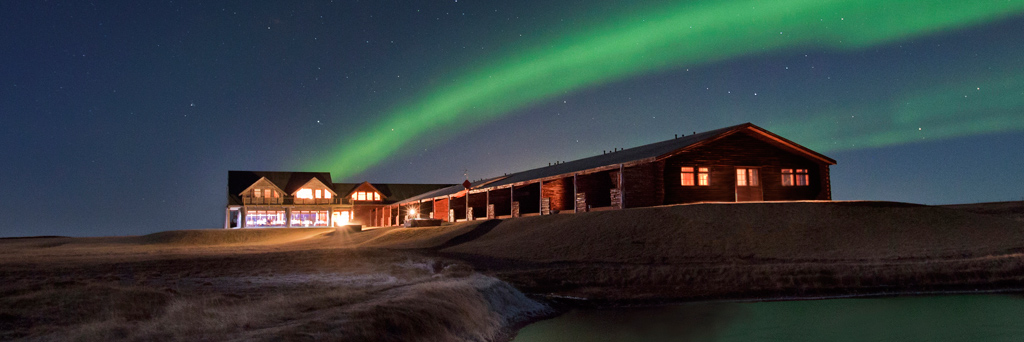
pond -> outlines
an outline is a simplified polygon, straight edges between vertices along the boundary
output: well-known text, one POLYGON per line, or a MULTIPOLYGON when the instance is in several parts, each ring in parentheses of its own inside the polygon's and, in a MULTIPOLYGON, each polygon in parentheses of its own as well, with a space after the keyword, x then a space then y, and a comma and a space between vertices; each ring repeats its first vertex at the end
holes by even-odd
POLYGON ((695 303, 663 307, 597 310, 574 310, 553 319, 538 322, 521 329, 514 341, 521 342, 591 341, 884 341, 1024 341, 1024 295, 958 295, 761 302, 731 302, 695 303))

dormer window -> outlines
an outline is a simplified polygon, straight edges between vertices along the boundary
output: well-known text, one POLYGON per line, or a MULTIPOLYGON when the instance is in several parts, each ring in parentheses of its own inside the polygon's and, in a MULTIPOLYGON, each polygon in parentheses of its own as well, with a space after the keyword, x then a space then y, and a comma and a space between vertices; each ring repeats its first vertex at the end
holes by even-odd
POLYGON ((380 194, 375 192, 369 192, 359 191, 352 194, 352 199, 358 201, 380 201, 380 194))
POLYGON ((296 194, 296 198, 301 199, 313 199, 313 193, 312 189, 304 188, 299 190, 296 194))
POLYGON ((318 189, 314 190, 315 194, 315 198, 319 199, 322 198, 322 190, 318 189))
POLYGON ((253 192, 255 198, 262 198, 262 190, 260 189, 255 189, 253 192))

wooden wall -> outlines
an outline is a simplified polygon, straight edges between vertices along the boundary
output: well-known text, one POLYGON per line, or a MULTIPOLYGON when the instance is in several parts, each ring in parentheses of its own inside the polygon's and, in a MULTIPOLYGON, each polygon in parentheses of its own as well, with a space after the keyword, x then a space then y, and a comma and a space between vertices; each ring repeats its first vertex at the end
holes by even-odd
POLYGON ((439 219, 444 221, 448 221, 449 211, 449 206, 447 198, 441 198, 433 202, 433 219, 439 219))
POLYGON ((665 182, 671 182, 671 179, 664 179, 663 172, 666 164, 662 161, 627 167, 623 170, 623 185, 622 200, 626 208, 654 206, 663 204, 665 200, 665 182))
MULTIPOLYGON (((736 167, 748 167, 759 168, 764 201, 822 199, 822 184, 827 182, 827 178, 822 177, 822 163, 801 156, 745 133, 738 133, 667 159, 663 174, 665 182, 665 195, 664 204, 684 203, 706 201, 735 201, 736 167), (682 166, 703 167, 710 167, 710 186, 681 186, 680 171, 682 166), (781 168, 808 169, 810 186, 781 186, 781 168)), ((628 194, 625 201, 631 206, 628 194)))
POLYGON ((567 177, 544 182, 542 186, 542 197, 550 198, 551 211, 572 211, 574 208, 574 198, 573 177, 567 177))

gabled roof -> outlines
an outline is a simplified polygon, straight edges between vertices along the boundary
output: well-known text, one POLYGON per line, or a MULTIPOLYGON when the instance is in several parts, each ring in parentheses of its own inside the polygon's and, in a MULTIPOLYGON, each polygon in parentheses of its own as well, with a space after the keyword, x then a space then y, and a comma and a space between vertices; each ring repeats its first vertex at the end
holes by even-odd
POLYGON ((403 200, 413 196, 436 190, 437 189, 450 186, 453 184, 411 184, 379 183, 371 183, 365 182, 363 183, 335 183, 333 186, 335 191, 341 196, 349 196, 357 188, 365 183, 369 185, 381 193, 383 202, 393 202, 403 200))
POLYGON ((314 178, 325 184, 332 184, 330 173, 322 172, 285 172, 263 171, 228 171, 228 204, 237 205, 243 204, 239 196, 243 191, 262 178, 265 178, 282 190, 287 194, 291 194, 314 178))
POLYGON ((319 179, 315 177, 309 179, 306 183, 304 183, 294 190, 288 194, 294 196, 295 196, 298 191, 303 188, 311 188, 310 184, 316 183, 330 191, 337 197, 337 192, 332 189, 331 183, 325 183, 319 179))
MULTIPOLYGON (((828 165, 837 164, 834 160, 750 123, 737 125, 622 150, 586 158, 533 169, 480 181, 473 183, 472 189, 500 187, 552 177, 570 175, 574 173, 601 168, 610 168, 622 164, 627 165, 661 160, 704 145, 719 139, 738 133, 745 132, 791 152, 828 165)), ((443 196, 456 194, 464 189, 460 184, 406 199, 399 203, 406 203, 443 196)))
POLYGON ((280 187, 266 179, 266 177, 261 177, 261 178, 252 184, 241 191, 237 194, 236 195, 249 191, 252 188, 259 184, 263 181, 265 181, 271 185, 276 190, 282 193, 283 194, 285 194, 284 190, 280 188, 280 187))

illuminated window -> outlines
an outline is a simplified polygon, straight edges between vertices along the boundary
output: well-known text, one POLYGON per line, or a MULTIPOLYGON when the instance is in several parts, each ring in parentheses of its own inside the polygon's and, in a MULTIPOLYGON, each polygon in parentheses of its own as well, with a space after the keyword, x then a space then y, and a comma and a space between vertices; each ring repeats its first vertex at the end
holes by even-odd
POLYGON ((736 186, 759 186, 758 169, 749 169, 737 168, 736 171, 737 181, 736 186))
POLYGON ((263 197, 262 196, 262 192, 261 189, 256 189, 253 191, 254 197, 259 198, 263 197))
POLYGON ((681 167, 681 186, 694 186, 694 167, 681 167))
POLYGON ((357 193, 353 193, 352 196, 351 194, 352 200, 356 200, 357 198, 357 193))
POLYGON ((328 199, 332 198, 332 195, 330 191, 324 191, 324 198, 328 199))
POLYGON ((315 198, 322 198, 322 190, 318 189, 316 189, 315 192, 315 198))
POLYGON ((709 168, 705 167, 700 167, 696 168, 692 167, 681 167, 681 185, 686 186, 692 186, 696 185, 701 186, 708 186, 710 183, 710 175, 709 168))
POLYGON ((375 202, 376 201, 380 201, 380 194, 375 192, 373 193, 374 197, 375 202))
POLYGON ((277 191, 271 190, 274 198, 279 198, 279 193, 275 192, 277 191))
POLYGON ((358 196, 357 200, 364 201, 366 200, 366 192, 358 192, 358 196))
POLYGON ((782 169, 782 186, 809 186, 809 180, 808 169, 782 169))
POLYGON ((296 195, 296 198, 303 199, 311 199, 313 198, 313 194, 312 189, 303 188, 298 191, 296 195))

